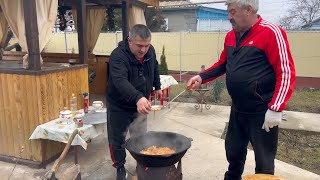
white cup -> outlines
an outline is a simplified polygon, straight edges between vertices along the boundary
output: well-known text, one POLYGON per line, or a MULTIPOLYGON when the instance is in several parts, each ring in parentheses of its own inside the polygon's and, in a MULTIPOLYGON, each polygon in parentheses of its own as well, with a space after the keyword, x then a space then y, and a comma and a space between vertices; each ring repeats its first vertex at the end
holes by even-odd
POLYGON ((64 125, 68 124, 68 121, 70 121, 72 117, 72 112, 69 110, 62 110, 64 111, 60 111, 59 118, 61 120, 61 124, 65 124, 64 125))
POLYGON ((92 105, 96 110, 100 110, 104 105, 102 101, 93 101, 92 105))

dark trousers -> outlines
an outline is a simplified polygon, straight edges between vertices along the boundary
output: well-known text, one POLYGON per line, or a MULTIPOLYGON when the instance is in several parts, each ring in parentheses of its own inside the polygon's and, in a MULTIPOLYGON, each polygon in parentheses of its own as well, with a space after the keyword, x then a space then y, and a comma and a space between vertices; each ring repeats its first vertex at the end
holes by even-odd
POLYGON ((126 155, 126 154, 124 146, 126 136, 129 129, 130 137, 137 136, 141 135, 147 132, 147 116, 142 114, 129 112, 117 112, 109 110, 108 109, 107 116, 107 126, 109 146, 112 162, 113 160, 113 166, 117 168, 125 164, 126 160, 125 161, 126 155))
POLYGON ((225 142, 226 156, 229 163, 228 171, 225 174, 224 180, 240 180, 243 172, 247 153, 247 147, 249 140, 252 145, 254 151, 256 164, 255 173, 274 174, 274 160, 276 155, 278 139, 278 127, 274 127, 270 129, 270 133, 261 128, 264 122, 265 114, 244 114, 237 112, 231 107, 231 112, 229 122, 228 129, 225 142))

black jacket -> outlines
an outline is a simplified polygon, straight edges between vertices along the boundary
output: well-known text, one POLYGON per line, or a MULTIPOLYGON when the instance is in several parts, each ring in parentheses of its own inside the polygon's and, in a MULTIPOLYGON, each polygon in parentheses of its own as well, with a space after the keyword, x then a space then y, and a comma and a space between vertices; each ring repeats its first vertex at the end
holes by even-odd
POLYGON ((144 64, 140 63, 131 52, 127 40, 120 42, 117 48, 113 50, 110 57, 109 66, 109 73, 107 95, 108 107, 110 110, 121 111, 127 111, 136 112, 137 108, 136 103, 140 98, 145 97, 148 99, 154 86, 156 90, 160 90, 160 78, 158 68, 158 62, 157 62, 154 48, 151 44, 149 49, 144 58, 144 64))

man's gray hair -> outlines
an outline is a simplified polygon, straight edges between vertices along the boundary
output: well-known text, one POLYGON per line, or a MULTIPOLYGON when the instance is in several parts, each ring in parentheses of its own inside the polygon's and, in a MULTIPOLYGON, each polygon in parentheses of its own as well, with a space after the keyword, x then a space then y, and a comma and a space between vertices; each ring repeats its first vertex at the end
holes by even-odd
POLYGON ((144 40, 145 40, 151 37, 151 32, 148 27, 142 24, 138 24, 134 25, 131 29, 129 33, 129 37, 133 39, 137 36, 139 36, 144 40))
POLYGON ((252 7, 254 12, 257 13, 259 8, 259 0, 226 0, 226 3, 224 4, 228 5, 232 3, 236 3, 238 6, 238 7, 242 8, 246 8, 249 4, 252 7))

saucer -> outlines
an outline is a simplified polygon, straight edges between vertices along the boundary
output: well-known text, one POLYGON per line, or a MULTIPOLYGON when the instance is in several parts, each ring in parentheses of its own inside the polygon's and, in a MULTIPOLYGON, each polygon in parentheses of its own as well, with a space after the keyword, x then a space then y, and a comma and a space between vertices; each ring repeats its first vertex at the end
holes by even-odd
POLYGON ((106 112, 106 108, 102 108, 98 110, 94 110, 94 112, 106 112))

